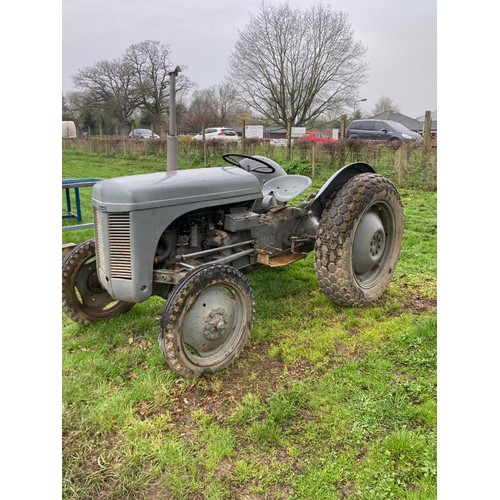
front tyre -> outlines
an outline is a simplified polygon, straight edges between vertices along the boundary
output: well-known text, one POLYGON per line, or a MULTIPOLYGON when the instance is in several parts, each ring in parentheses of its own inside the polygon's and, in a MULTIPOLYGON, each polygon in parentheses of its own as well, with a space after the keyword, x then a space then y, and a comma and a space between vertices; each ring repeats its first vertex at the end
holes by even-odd
POLYGON ((365 306, 377 300, 385 291, 391 279, 400 254, 403 232, 403 215, 400 197, 395 187, 388 179, 373 173, 362 173, 348 180, 327 204, 320 219, 315 247, 315 268, 320 290, 335 303, 345 306, 365 306))
POLYGON ((98 279, 96 263, 95 240, 91 239, 77 246, 66 255, 62 263, 62 311, 74 321, 83 325, 89 324, 115 317, 131 309, 135 303, 116 300, 102 287, 98 279))
POLYGON ((209 264, 195 269, 176 285, 166 302, 162 316, 159 340, 161 350, 170 367, 182 377, 193 377, 212 374, 229 366, 240 354, 249 337, 254 315, 254 298, 252 290, 245 276, 238 270, 230 266, 209 264))

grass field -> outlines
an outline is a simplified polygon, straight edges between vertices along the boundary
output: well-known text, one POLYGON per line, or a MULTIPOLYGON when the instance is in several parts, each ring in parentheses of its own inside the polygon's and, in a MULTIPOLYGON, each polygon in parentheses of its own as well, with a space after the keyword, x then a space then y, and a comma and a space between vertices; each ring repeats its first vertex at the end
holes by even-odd
MULTIPOLYGON (((256 316, 250 341, 234 366, 209 378, 188 381, 176 377, 163 360, 157 342, 163 300, 156 297, 134 307, 130 312, 110 321, 84 328, 62 317, 63 463, 63 499, 126 498, 165 499, 436 499, 436 422, 437 418, 436 373, 437 320, 436 303, 436 192, 400 187, 405 221, 403 248, 393 280, 386 294, 373 307, 358 309, 335 306, 319 292, 313 266, 313 255, 286 268, 262 268, 248 275, 256 297, 256 316)), ((63 152, 63 177, 109 177, 165 170, 165 162, 151 157, 124 158, 70 151, 63 152)), ((63 242, 80 242, 92 237, 92 230, 63 232, 63 242)), ((85 222, 91 222, 90 189, 81 189, 85 222)), ((333 171, 319 168, 311 190, 316 190, 333 171)))

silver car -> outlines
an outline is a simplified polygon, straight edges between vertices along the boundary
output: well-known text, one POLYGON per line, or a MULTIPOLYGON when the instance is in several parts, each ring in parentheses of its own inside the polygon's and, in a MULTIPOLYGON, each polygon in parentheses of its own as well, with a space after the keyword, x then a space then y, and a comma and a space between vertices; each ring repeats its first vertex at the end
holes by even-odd
POLYGON ((411 130, 397 122, 389 120, 366 119, 355 120, 350 123, 345 134, 347 138, 356 139, 392 141, 399 140, 406 140, 423 141, 423 137, 419 134, 411 130))
POLYGON ((155 133, 154 133, 149 129, 133 129, 129 134, 129 138, 138 139, 158 139, 161 137, 155 133))

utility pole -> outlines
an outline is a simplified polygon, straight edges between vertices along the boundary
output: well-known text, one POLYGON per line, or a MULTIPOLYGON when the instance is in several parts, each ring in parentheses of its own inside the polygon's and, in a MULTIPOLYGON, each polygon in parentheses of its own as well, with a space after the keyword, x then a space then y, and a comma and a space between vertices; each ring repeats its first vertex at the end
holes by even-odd
POLYGON ((353 119, 355 119, 356 108, 356 104, 359 102, 363 102, 368 100, 365 98, 361 98, 363 99, 359 99, 355 101, 354 100, 353 109, 353 119))

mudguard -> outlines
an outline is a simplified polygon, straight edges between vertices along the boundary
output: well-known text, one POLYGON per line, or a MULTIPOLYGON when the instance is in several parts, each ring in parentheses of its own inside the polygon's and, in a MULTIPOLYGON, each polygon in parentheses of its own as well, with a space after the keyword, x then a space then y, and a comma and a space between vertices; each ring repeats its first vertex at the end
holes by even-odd
POLYGON ((311 209, 318 218, 319 219, 326 204, 337 189, 352 177, 364 173, 375 173, 375 170, 368 164, 364 162, 356 162, 347 165, 336 172, 329 178, 318 192, 311 205, 311 209))

